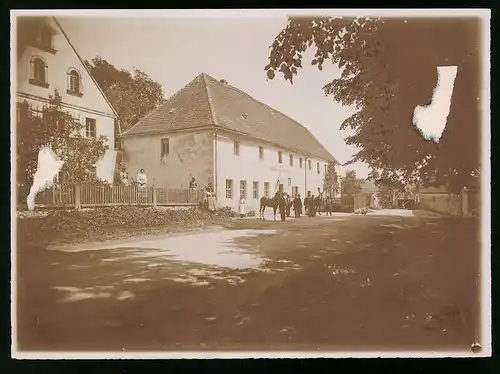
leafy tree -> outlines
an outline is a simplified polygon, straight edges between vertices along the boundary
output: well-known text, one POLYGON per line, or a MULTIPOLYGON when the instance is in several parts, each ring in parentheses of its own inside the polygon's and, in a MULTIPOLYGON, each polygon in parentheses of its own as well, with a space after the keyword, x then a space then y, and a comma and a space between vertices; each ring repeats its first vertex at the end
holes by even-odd
POLYGON ((31 110, 27 102, 19 104, 19 114, 17 129, 17 157, 18 181, 27 188, 32 182, 32 178, 37 169, 38 153, 42 146, 49 146, 64 163, 62 171, 67 182, 84 182, 97 181, 92 169, 95 163, 104 156, 105 152, 108 148, 106 136, 94 137, 85 137, 84 132, 85 126, 72 117, 70 113, 64 111, 61 105, 61 97, 56 90, 54 95, 49 96, 49 104, 43 108, 41 116, 31 110))
POLYGON ((355 170, 347 170, 345 177, 342 178, 341 183, 342 198, 352 198, 356 194, 361 192, 362 190, 361 184, 362 180, 357 177, 355 170))
POLYGON ((87 66, 96 80, 118 112, 121 122, 121 130, 125 131, 129 129, 150 112, 164 102, 164 93, 161 84, 153 80, 144 72, 136 68, 133 74, 126 70, 117 68, 112 64, 101 57, 97 56, 90 61, 86 61, 87 66))
POLYGON ((465 19, 377 18, 291 18, 270 47, 269 64, 265 67, 268 79, 273 79, 277 71, 293 84, 293 78, 303 66, 303 53, 309 48, 315 48, 316 52, 311 64, 321 70, 326 61, 337 65, 342 69, 341 76, 322 87, 325 93, 344 105, 354 107, 356 112, 342 123, 341 129, 352 128, 355 134, 346 137, 346 144, 356 145, 360 149, 347 164, 359 161, 369 164, 373 172, 380 172, 406 183, 418 182, 427 185, 447 185, 450 192, 455 192, 470 183, 472 173, 479 170, 480 150, 480 66, 479 35, 480 21, 474 18, 465 19), (439 144, 424 140, 412 123, 413 112, 416 105, 424 105, 430 102, 437 78, 437 66, 458 66, 447 126, 439 144))
POLYGON ((339 180, 335 167, 335 162, 331 161, 329 161, 327 167, 327 171, 324 178, 324 190, 337 192, 339 188, 339 180))

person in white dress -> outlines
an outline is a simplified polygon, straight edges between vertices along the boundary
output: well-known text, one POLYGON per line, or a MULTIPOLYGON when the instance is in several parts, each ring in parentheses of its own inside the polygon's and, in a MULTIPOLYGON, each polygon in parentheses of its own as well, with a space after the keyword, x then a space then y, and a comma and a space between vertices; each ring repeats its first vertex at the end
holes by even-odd
POLYGON ((239 201, 238 214, 239 212, 240 218, 243 218, 245 216, 246 212, 245 213, 246 207, 246 201, 242 196, 239 201))
POLYGON ((125 167, 123 167, 120 173, 120 179, 123 185, 126 186, 128 185, 128 173, 125 167))
POLYGON ((141 187, 146 187, 147 181, 147 179, 144 168, 139 171, 141 172, 137 174, 137 182, 140 188, 141 187))

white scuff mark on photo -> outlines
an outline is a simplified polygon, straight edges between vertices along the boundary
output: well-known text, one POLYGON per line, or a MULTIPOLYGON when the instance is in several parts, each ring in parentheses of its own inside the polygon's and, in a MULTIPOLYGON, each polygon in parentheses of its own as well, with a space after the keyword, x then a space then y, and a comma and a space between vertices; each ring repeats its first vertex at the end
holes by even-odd
POLYGON ((110 150, 108 149, 100 160, 97 161, 95 165, 96 169, 96 176, 103 181, 110 183, 112 183, 114 178, 114 174, 116 162, 117 152, 116 150, 110 150))
POLYGON ((434 90, 431 103, 425 106, 417 105, 414 111, 413 118, 413 123, 419 130, 422 136, 427 140, 431 140, 438 144, 447 124, 447 119, 449 115, 455 80, 457 73, 457 66, 442 66, 437 68, 437 84, 434 90))
POLYGON ((38 164, 37 169, 33 177, 33 183, 30 189, 30 192, 27 198, 28 209, 32 211, 35 207, 35 201, 37 194, 52 186, 54 180, 62 168, 64 161, 60 160, 53 150, 48 146, 44 146, 39 150, 38 157, 38 164))

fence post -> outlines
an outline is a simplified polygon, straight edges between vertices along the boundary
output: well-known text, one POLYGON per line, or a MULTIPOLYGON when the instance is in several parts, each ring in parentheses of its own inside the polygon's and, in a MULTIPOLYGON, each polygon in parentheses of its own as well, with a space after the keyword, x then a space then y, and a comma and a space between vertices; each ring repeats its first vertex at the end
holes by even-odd
POLYGON ((81 184, 77 183, 76 182, 74 191, 75 195, 75 208, 77 209, 81 209, 81 184))
POLYGON ((467 217, 469 212, 467 211, 469 210, 468 203, 468 193, 464 187, 461 192, 461 212, 463 217, 467 217))
POLYGON ((56 196, 56 186, 54 182, 51 188, 52 192, 52 203, 53 205, 57 205, 56 196))
POLYGON ((157 190, 155 185, 154 184, 152 188, 153 198, 153 205, 156 209, 157 205, 157 190))

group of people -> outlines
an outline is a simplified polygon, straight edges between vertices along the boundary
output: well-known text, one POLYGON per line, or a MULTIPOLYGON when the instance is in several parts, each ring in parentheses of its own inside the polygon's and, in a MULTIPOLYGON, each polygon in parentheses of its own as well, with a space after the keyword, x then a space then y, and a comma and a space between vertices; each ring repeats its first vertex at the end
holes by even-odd
MULTIPOLYGON (((136 176, 136 180, 132 182, 135 183, 140 187, 146 187, 147 183, 147 177, 144 169, 140 169, 140 171, 136 176)), ((125 167, 122 167, 120 174, 120 180, 123 185, 128 186, 129 184, 129 176, 128 172, 125 167)))
POLYGON ((295 218, 299 218, 303 213, 303 209, 305 209, 305 214, 310 217, 314 217, 318 214, 321 215, 321 210, 324 209, 327 215, 332 215, 333 211, 333 202, 330 196, 324 197, 321 193, 317 196, 313 195, 305 198, 303 202, 300 194, 296 194, 293 199, 288 193, 283 193, 282 198, 278 203, 278 207, 282 221, 291 216, 291 210, 293 209, 295 218))

